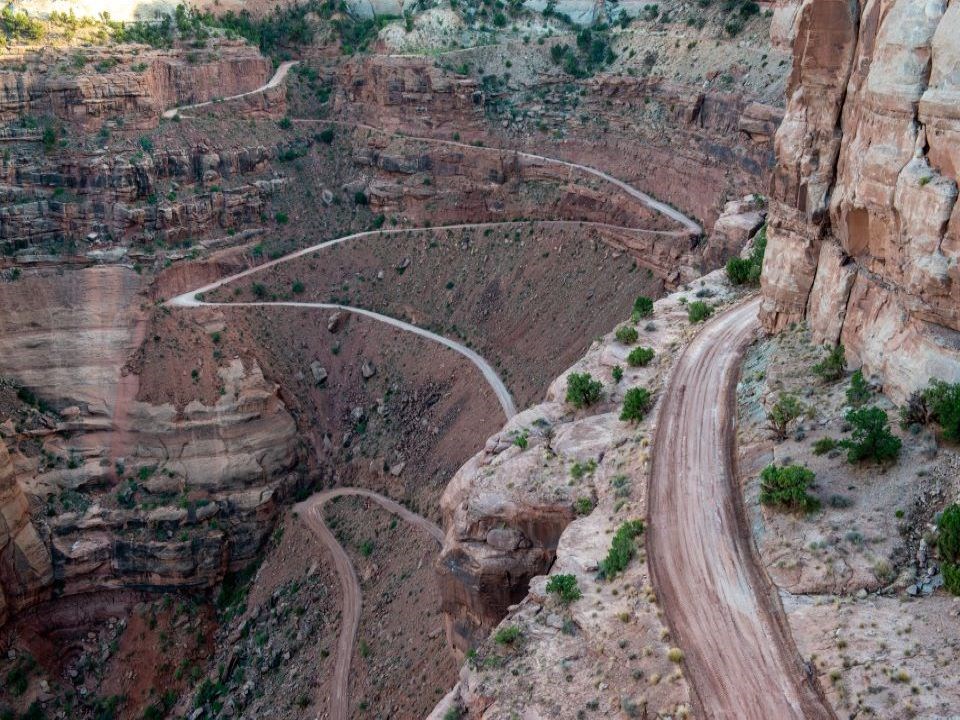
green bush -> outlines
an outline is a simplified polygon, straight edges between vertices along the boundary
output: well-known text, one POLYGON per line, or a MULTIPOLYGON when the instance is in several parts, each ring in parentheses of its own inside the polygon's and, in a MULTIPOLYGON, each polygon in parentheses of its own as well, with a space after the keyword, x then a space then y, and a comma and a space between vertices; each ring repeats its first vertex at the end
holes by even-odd
POLYGON ((574 501, 574 513, 579 516, 588 515, 594 509, 594 503, 592 499, 588 497, 581 497, 574 501))
POLYGON ((815 364, 812 368, 813 372, 826 382, 834 382, 840 379, 843 375, 846 366, 845 349, 841 343, 829 350, 828 355, 821 361, 815 364))
POLYGON ((850 385, 846 391, 846 399, 848 404, 852 406, 857 407, 864 405, 871 398, 871 388, 864 378, 861 370, 857 370, 851 377, 850 385))
POLYGON ((650 408, 651 404, 651 396, 648 390, 644 388, 631 388, 625 394, 623 407, 620 416, 620 421, 639 421, 643 419, 650 408))
POLYGON ((494 640, 499 644, 504 645, 511 644, 519 638, 521 633, 519 627, 511 625, 499 629, 494 636, 494 640))
POLYGON ((633 367, 641 366, 645 366, 649 364, 655 356, 655 352, 652 348, 642 347, 635 348, 628 354, 627 359, 628 364, 633 367))
POLYGON ((611 546, 606 557, 599 564, 600 577, 610 580, 626 568, 635 553, 635 538, 643 532, 644 526, 642 520, 632 520, 624 523, 617 530, 611 542, 611 546))
POLYGON ((612 377, 614 382, 618 383, 622 380, 623 376, 623 368, 619 365, 615 365, 612 369, 612 377))
POLYGON ((546 586, 547 591, 555 594, 562 603, 568 604, 580 599, 582 595, 575 576, 571 574, 559 574, 550 576, 546 586))
POLYGON ((935 379, 923 394, 930 408, 931 418, 939 424, 943 430, 943 435, 953 441, 960 441, 960 383, 950 384, 935 379))
POLYGON ((688 320, 692 323, 697 323, 705 320, 713 314, 714 308, 710 305, 702 301, 698 300, 688 304, 688 320))
POLYGON ((848 449, 848 462, 853 463, 871 459, 881 462, 894 459, 899 455, 902 441, 890 432, 887 412, 874 406, 852 410, 846 414, 846 419, 853 427, 852 440, 843 441, 843 446, 848 449))
POLYGON ((354 201, 356 205, 360 206, 364 206, 368 204, 368 199, 367 195, 363 192, 358 190, 354 194, 354 201))
POLYGON ((331 144, 334 138, 334 130, 331 128, 326 128, 319 133, 318 137, 320 141, 326 144, 331 144))
POLYGON ((636 322, 641 318, 648 317, 653 314, 654 306, 653 301, 651 298, 644 296, 638 296, 635 300, 631 314, 634 322, 636 322))
POLYGON ((951 594, 960 596, 960 565, 949 563, 942 563, 941 570, 944 581, 944 586, 951 594))
POLYGON ((154 144, 151 138, 142 135, 139 139, 139 143, 141 147, 144 151, 149 153, 154 151, 154 144))
POLYGON ((292 294, 302 294, 305 290, 305 286, 303 282, 297 280, 292 283, 292 294))
POLYGON ((289 220, 287 213, 281 211, 275 212, 275 221, 279 224, 286 224, 289 220))
POLYGON ((786 439, 790 423, 799 418, 807 410, 794 395, 788 393, 780 393, 779 397, 767 414, 768 428, 778 440, 786 439))
POLYGON ((941 561, 956 564, 960 563, 960 505, 953 503, 942 511, 937 523, 938 531, 937 547, 941 561))
POLYGON ((726 267, 726 271, 729 279, 733 285, 758 285, 760 280, 767 241, 767 226, 763 225, 753 240, 753 247, 750 255, 747 259, 736 257, 729 260, 726 267))
POLYGON ((760 500, 762 504, 798 512, 807 513, 815 511, 821 506, 819 500, 806 492, 808 488, 815 478, 815 474, 807 468, 795 465, 780 467, 769 465, 761 473, 760 500))
POLYGON ((601 398, 602 383, 598 380, 593 379, 592 375, 588 373, 571 373, 568 378, 566 398, 566 401, 578 408, 589 406, 597 402, 601 398))
POLYGON ((628 345, 635 343, 638 338, 638 333, 635 327, 628 325, 621 325, 616 330, 615 335, 617 340, 622 343, 628 345))

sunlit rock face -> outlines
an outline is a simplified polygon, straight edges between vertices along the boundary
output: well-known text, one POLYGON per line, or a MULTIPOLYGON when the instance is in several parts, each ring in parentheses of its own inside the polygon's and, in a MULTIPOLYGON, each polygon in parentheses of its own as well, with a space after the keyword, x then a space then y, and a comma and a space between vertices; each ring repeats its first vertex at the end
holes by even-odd
POLYGON ((762 317, 767 330, 775 331, 806 317, 819 340, 845 343, 850 360, 883 379, 888 394, 899 400, 934 376, 955 381, 960 375, 960 214, 957 208, 957 171, 960 166, 960 45, 960 6, 939 0, 881 2, 864 0, 858 4, 824 1, 802 3, 785 35, 792 36, 795 56, 786 116, 776 138, 778 163, 773 182, 769 244, 764 268, 762 317))

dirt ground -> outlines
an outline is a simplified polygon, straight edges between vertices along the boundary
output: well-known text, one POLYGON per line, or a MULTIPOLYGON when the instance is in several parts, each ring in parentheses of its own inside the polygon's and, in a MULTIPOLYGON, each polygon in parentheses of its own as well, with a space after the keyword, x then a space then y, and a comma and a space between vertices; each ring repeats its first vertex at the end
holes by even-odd
POLYGON ((361 583, 363 606, 358 644, 352 662, 350 694, 355 703, 351 717, 424 717, 456 681, 457 665, 446 647, 439 596, 432 564, 439 548, 434 540, 422 531, 413 529, 370 501, 360 498, 338 498, 325 506, 325 520, 351 558, 361 583))
POLYGON ((548 383, 582 354, 594 339, 609 330, 611 318, 625 315, 638 295, 661 296, 663 284, 629 255, 602 242, 589 227, 563 229, 523 223, 504 227, 418 232, 411 234, 373 236, 335 246, 276 267, 210 294, 209 301, 254 301, 255 282, 266 286, 266 299, 343 303, 361 307, 399 318, 464 342, 490 361, 505 380, 520 408, 542 397, 548 383))

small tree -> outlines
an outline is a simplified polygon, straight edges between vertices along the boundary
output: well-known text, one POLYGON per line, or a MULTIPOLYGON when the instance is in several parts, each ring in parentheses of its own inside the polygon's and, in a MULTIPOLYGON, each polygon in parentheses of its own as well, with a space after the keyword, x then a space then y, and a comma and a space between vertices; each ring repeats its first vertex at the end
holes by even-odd
POLYGON ((777 440, 784 440, 787 436, 789 425, 803 414, 806 409, 794 395, 787 393, 781 393, 776 402, 768 412, 767 416, 769 429, 777 440))
POLYGON ((633 367, 648 365, 655 355, 653 348, 640 347, 635 348, 628 354, 627 359, 628 364, 633 367))
POLYGON ((642 318, 652 316, 654 307, 652 298, 644 296, 638 296, 634 303, 631 316, 634 323, 635 322, 642 318))
POLYGON ((713 314, 714 310, 713 306, 699 300, 698 300, 688 304, 688 320, 692 323, 697 323, 705 320, 713 314))
POLYGON ((598 380, 593 379, 592 375, 588 373, 571 373, 568 378, 566 400, 568 402, 579 408, 591 405, 595 403, 600 399, 602 387, 602 383, 598 380))
POLYGON ((619 365, 615 365, 612 369, 612 376, 614 383, 618 383, 622 380, 623 376, 623 368, 619 365))
POLYGON ((869 459, 881 462, 894 459, 899 455, 902 441, 890 432, 887 412, 874 406, 852 410, 846 414, 846 419, 853 427, 852 440, 847 440, 842 443, 848 450, 848 462, 854 463, 869 459))
POLYGON ((620 421, 639 421, 643 419, 651 406, 651 396, 648 390, 644 388, 631 388, 625 394, 623 407, 620 416, 620 421))
POLYGON ((628 325, 621 325, 616 330, 615 335, 617 340, 626 345, 634 344, 638 338, 638 333, 635 327, 628 325))
POLYGON ((960 505, 955 503, 945 508, 938 521, 938 538, 937 545, 942 567, 945 585, 950 592, 956 595, 960 595, 960 505))
POLYGON ((808 488, 815 478, 815 474, 808 469, 801 466, 791 465, 780 467, 769 465, 761 473, 760 503, 772 506, 796 512, 807 513, 815 511, 821 506, 817 498, 807 493, 808 488))
POLYGON ((864 378, 861 370, 857 370, 851 377, 850 385, 846 391, 846 398, 849 405, 856 407, 862 406, 870 399, 871 393, 870 386, 864 378))
POLYGON ((824 359, 813 366, 812 371, 826 382, 834 382, 840 379, 843 375, 846 366, 845 349, 841 343, 829 350, 828 354, 824 359))
POLYGON ((960 441, 960 383, 950 384, 935 379, 924 393, 931 412, 931 417, 942 427, 944 436, 953 441, 960 441))
POLYGON ((554 593, 562 603, 567 604, 571 603, 581 598, 582 594, 578 586, 577 580, 575 576, 571 574, 558 574, 550 577, 547 583, 546 588, 547 592, 554 593))

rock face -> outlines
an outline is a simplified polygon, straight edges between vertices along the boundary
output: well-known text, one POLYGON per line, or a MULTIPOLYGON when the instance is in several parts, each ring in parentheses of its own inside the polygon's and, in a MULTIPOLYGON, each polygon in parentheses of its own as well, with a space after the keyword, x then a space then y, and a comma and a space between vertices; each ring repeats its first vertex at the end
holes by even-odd
POLYGON ((0 626, 4 623, 12 612, 51 583, 53 576, 49 554, 30 519, 28 501, 17 480, 12 462, 5 444, 0 440, 0 626))
POLYGON ((818 341, 844 343, 850 360, 884 379, 885 390, 897 401, 935 376, 955 382, 960 376, 960 215, 957 202, 957 173, 960 168, 960 80, 955 73, 960 54, 956 39, 960 30, 960 6, 939 0, 849 3, 807 0, 796 10, 790 33, 795 51, 786 115, 776 138, 777 165, 772 183, 769 240, 763 276, 763 323, 774 332, 799 319, 808 319, 818 341))
POLYGON ((11 122, 26 115, 47 115, 88 130, 97 130, 105 121, 123 116, 128 124, 138 128, 155 127, 161 112, 171 107, 240 94, 263 85, 272 73, 270 61, 248 45, 223 41, 218 45, 216 53, 199 53, 195 62, 188 62, 181 53, 173 51, 146 51, 137 56, 137 69, 122 68, 111 72, 86 71, 73 74, 56 73, 46 64, 47 58, 25 58, 31 70, 24 72, 0 72, 0 122, 11 122))
POLYGON ((139 378, 127 366, 144 335, 145 282, 133 270, 115 265, 84 269, 33 272, 14 283, 0 284, 0 373, 26 386, 59 411, 42 431, 16 433, 10 441, 25 445, 13 471, 6 448, 0 445, 0 619, 45 597, 124 587, 207 587, 254 557, 273 527, 278 508, 276 502, 298 460, 296 425, 272 382, 267 382, 255 361, 225 360, 216 370, 222 392, 215 401, 194 400, 181 407, 138 400, 139 378))

